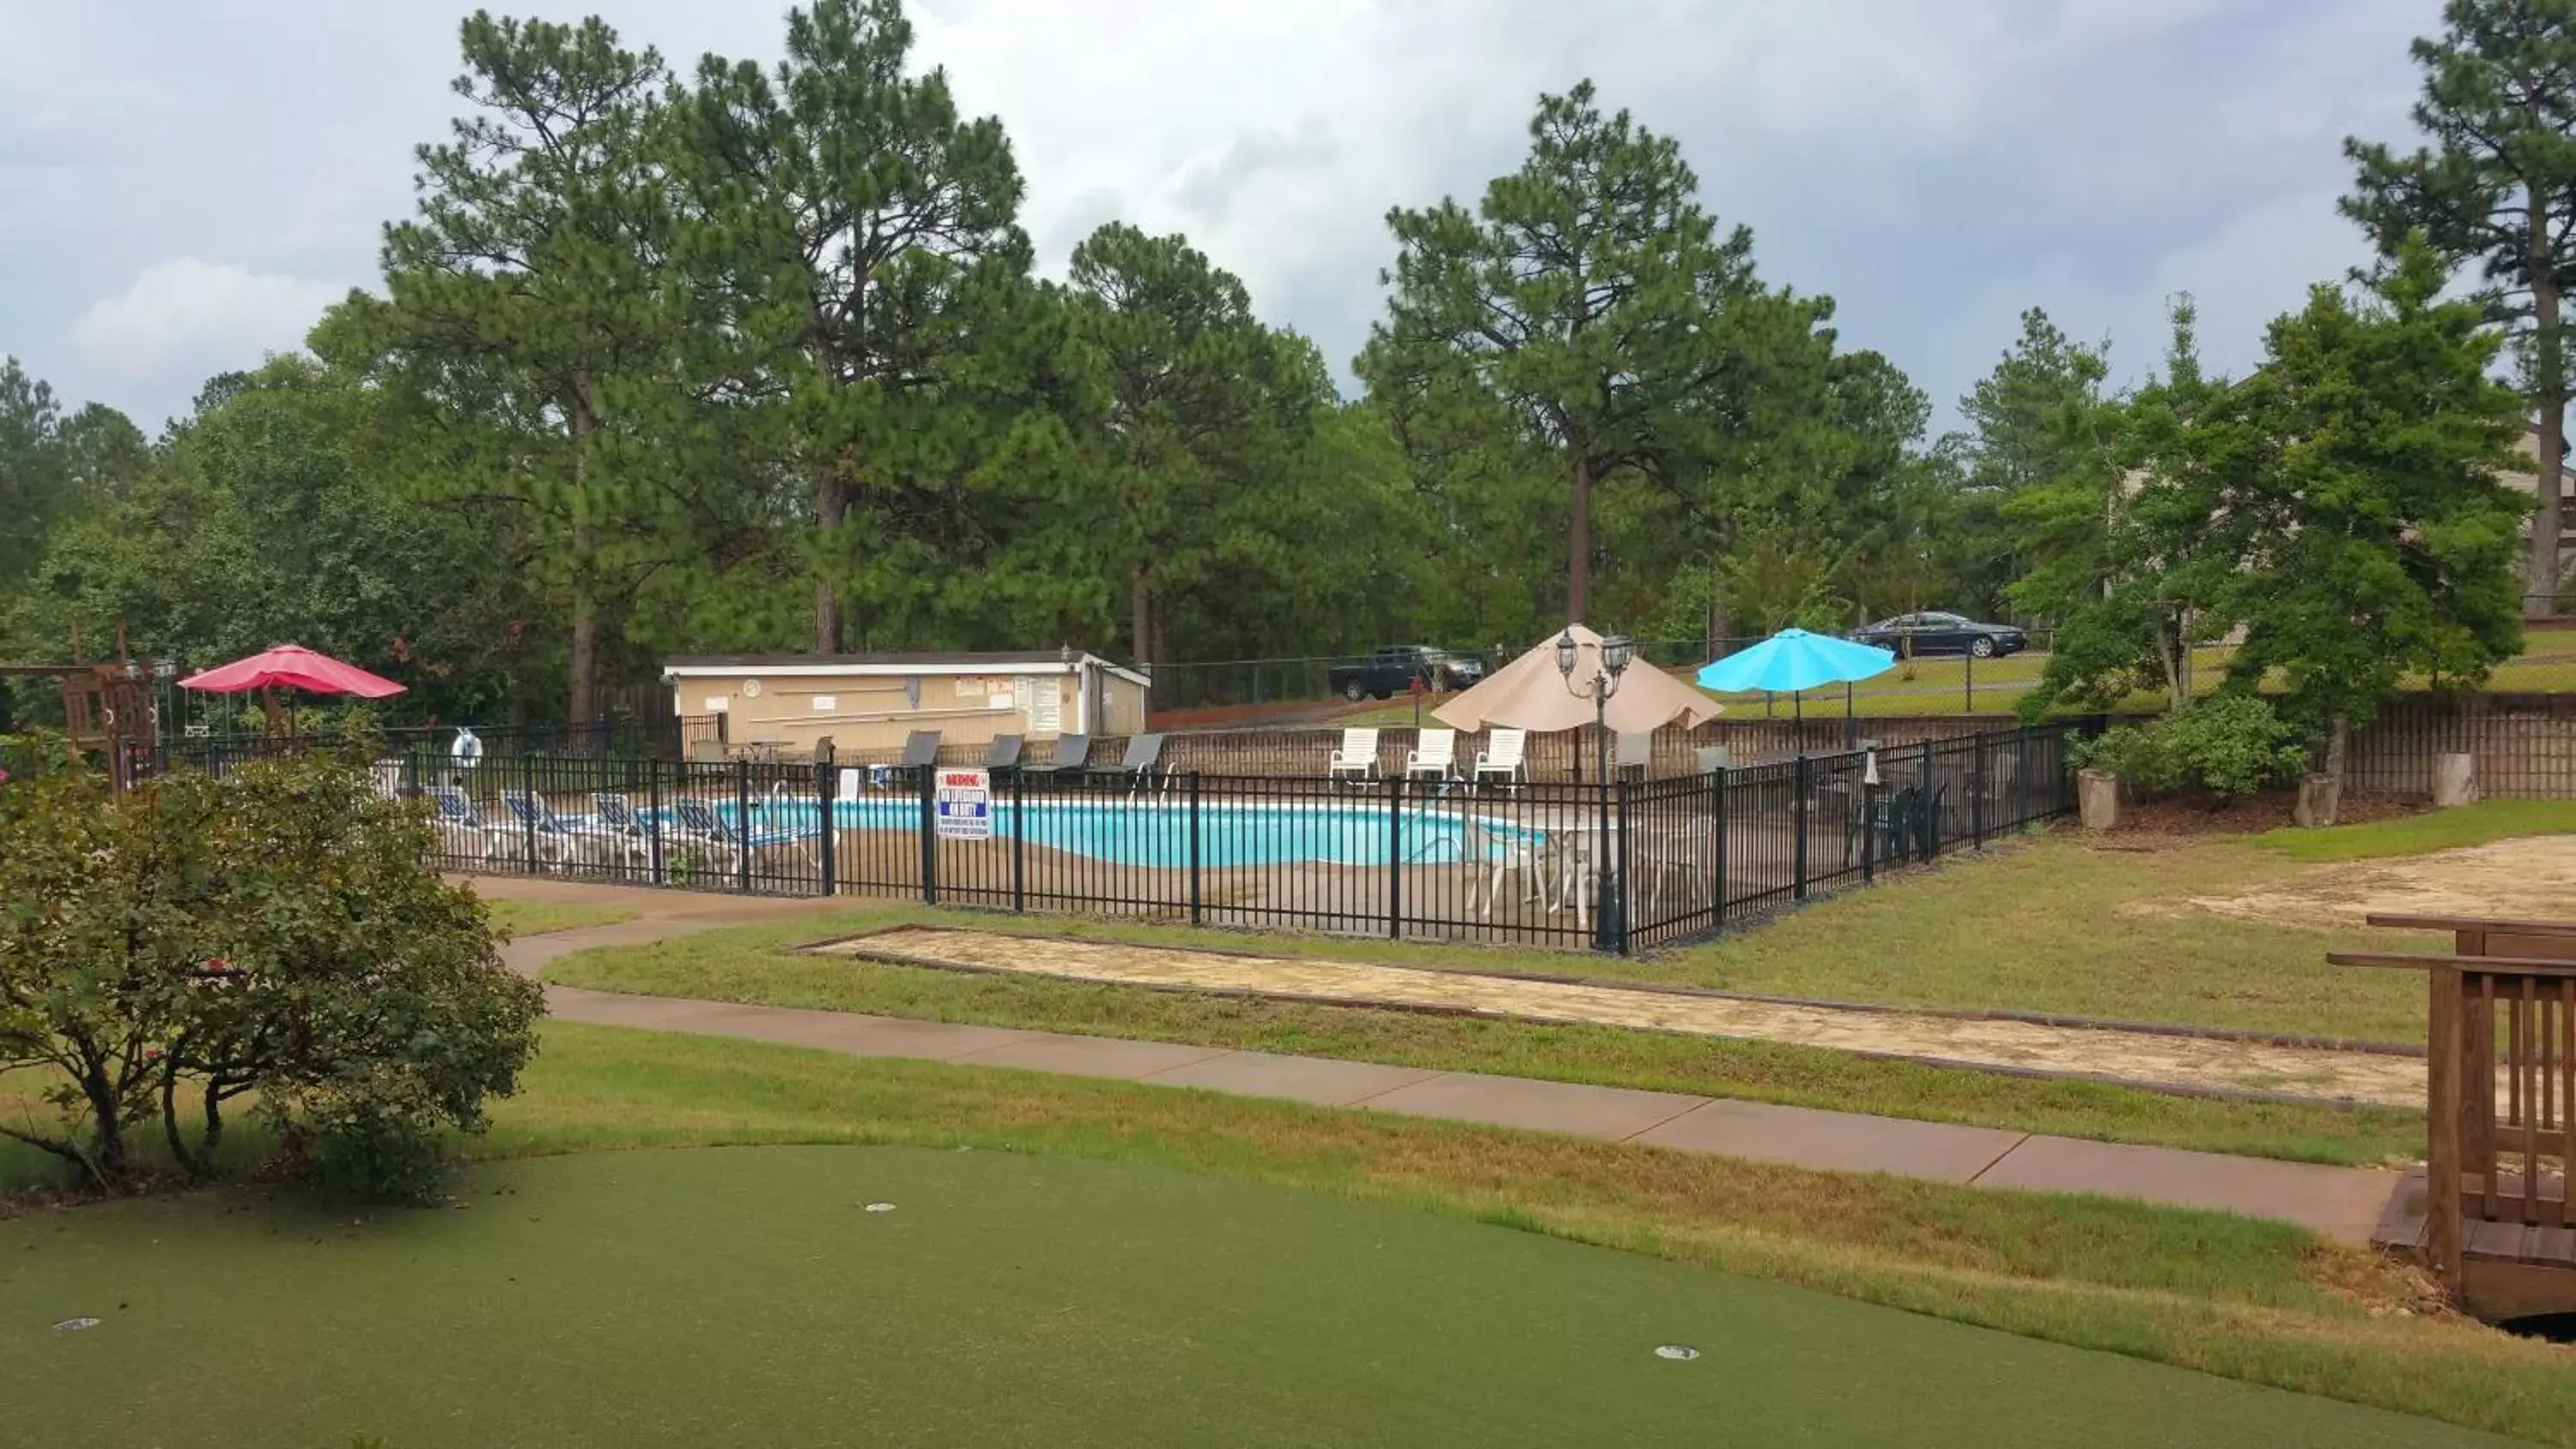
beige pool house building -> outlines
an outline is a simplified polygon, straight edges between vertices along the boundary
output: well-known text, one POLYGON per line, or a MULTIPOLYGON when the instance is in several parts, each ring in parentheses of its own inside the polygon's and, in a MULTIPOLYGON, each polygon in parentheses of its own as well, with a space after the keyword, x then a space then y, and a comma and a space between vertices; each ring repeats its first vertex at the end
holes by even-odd
POLYGON ((722 716, 724 739, 733 746, 771 749, 784 756, 806 755, 825 736, 842 752, 899 749, 914 730, 938 730, 949 746, 980 746, 1005 733, 1043 741, 1063 734, 1126 735, 1144 730, 1149 682, 1147 675, 1082 651, 1051 651, 888 654, 684 656, 667 660, 662 678, 672 689, 675 712, 683 718, 722 716))

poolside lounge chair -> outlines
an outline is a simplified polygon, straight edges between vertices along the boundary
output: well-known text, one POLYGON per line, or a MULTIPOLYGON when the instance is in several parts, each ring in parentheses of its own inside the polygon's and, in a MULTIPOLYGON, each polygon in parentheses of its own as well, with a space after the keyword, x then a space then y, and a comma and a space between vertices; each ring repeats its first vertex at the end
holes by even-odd
POLYGON ((1149 784, 1159 763, 1166 736, 1160 733, 1148 733, 1131 736, 1119 765, 1106 772, 1114 778, 1128 779, 1135 791, 1141 791, 1149 784))
POLYGON ((544 863, 562 864, 581 851, 586 842, 584 834, 556 817, 543 797, 528 791, 504 790, 501 795, 514 823, 507 835, 524 850, 532 854, 528 864, 532 867, 544 863))
POLYGON ((1527 731, 1514 728, 1495 728, 1488 733, 1488 746, 1477 754, 1472 773, 1473 781, 1481 786, 1492 775, 1516 790, 1522 782, 1527 731))
POLYGON ((1426 728, 1419 731, 1417 744, 1408 754, 1404 771, 1406 778, 1424 777, 1443 782, 1452 779, 1455 762, 1456 730, 1444 728, 1426 728))
POLYGON ((673 804, 678 836, 717 854, 720 869, 730 875, 766 851, 789 850, 810 861, 812 847, 820 840, 820 828, 800 826, 780 828, 745 828, 724 818, 709 801, 685 798, 673 804))
POLYGON ((1023 735, 1014 733, 996 735, 990 742, 983 766, 989 773, 1017 769, 1020 765, 1024 744, 1023 735))
POLYGON ((1379 768, 1379 729, 1370 727, 1344 728, 1341 744, 1333 751, 1328 764, 1328 779, 1348 778, 1361 781, 1375 777, 1379 768))
POLYGON ((937 730, 915 730, 909 732, 900 761, 900 767, 909 770, 927 770, 935 767, 942 742, 941 732, 937 730))
POLYGON ((594 832, 604 854, 615 852, 626 865, 650 869, 654 828, 624 793, 599 792, 594 795, 594 832))
POLYGON ((375 761, 370 770, 371 780, 374 790, 381 799, 390 803, 398 803, 402 798, 402 788, 406 765, 400 758, 384 758, 375 761))
POLYGON ((434 822, 441 836, 444 854, 453 859, 488 862, 497 857, 501 849, 500 833, 484 818, 463 788, 455 785, 442 785, 434 788, 432 795, 435 809, 434 822))
POLYGON ((719 739, 701 738, 690 741, 686 753, 686 762, 694 764, 724 764, 729 759, 724 743, 719 739))
POLYGON ((1615 778, 1633 771, 1641 778, 1650 773, 1653 757, 1653 735, 1649 732, 1619 732, 1615 737, 1614 760, 1615 778))
POLYGON ((1060 775, 1069 773, 1078 774, 1087 770, 1090 750, 1090 737, 1085 734, 1065 734, 1057 737, 1049 763, 1043 768, 1048 772, 1060 775))
POLYGON ((1718 773, 1731 767, 1731 758, 1728 746, 1697 747, 1694 751, 1696 772, 1703 775, 1718 773))

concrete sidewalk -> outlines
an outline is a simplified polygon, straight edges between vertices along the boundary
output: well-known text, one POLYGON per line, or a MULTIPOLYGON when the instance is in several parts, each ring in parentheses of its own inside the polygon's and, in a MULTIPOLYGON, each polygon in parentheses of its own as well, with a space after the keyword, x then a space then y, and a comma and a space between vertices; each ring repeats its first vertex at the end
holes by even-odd
MULTIPOLYGON (((1097 1077, 1581 1136, 1838 1171, 1879 1172, 1979 1186, 2101 1194, 2292 1221, 2340 1242, 2365 1246, 2400 1176, 2385 1170, 2337 1168, 1781 1106, 1757 1102, 1176 1044, 595 991, 550 985, 547 1001, 558 1020, 728 1037, 827 1050, 860 1057, 906 1058, 1097 1077)), ((688 908, 607 926, 527 937, 504 948, 505 961, 531 976, 559 955, 596 946, 627 945, 817 909, 817 903, 737 901, 728 909, 688 908)))

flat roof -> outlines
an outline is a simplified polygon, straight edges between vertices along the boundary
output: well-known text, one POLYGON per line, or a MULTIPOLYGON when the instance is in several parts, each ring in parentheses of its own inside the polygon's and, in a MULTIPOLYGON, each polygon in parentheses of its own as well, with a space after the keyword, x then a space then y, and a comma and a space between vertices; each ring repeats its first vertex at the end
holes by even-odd
POLYGON ((836 654, 745 654, 676 656, 665 661, 665 673, 709 673, 762 672, 812 674, 847 673, 963 673, 981 670, 1069 672, 1087 663, 1142 684, 1150 683, 1145 674, 1087 652, 1055 650, 1021 651, 943 651, 908 653, 879 652, 836 654))

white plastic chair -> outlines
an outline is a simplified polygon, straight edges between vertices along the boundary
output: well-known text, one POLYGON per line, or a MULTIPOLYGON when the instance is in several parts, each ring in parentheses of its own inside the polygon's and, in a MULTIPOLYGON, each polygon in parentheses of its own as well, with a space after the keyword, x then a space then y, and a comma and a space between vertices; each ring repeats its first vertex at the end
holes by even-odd
POLYGON ((1481 900, 1481 915, 1490 920, 1494 905, 1508 876, 1516 872, 1526 879, 1523 901, 1547 898, 1551 914, 1556 908, 1547 873, 1543 870, 1539 838, 1525 830, 1516 830, 1471 814, 1462 819, 1461 860, 1474 873, 1469 883, 1481 900))
POLYGON ((1480 785, 1490 776, 1498 777, 1511 788, 1517 789, 1522 781, 1527 731, 1514 728, 1498 728, 1488 732, 1488 747, 1478 753, 1473 769, 1473 780, 1480 785))
POLYGON ((1343 730, 1342 743, 1332 752, 1328 767, 1328 778, 1362 781, 1372 778, 1378 773, 1379 732, 1378 728, 1354 727, 1343 730))
POLYGON ((1425 728, 1419 732, 1418 744, 1408 754, 1404 772, 1407 779, 1423 777, 1445 782, 1453 778, 1456 747, 1456 730, 1444 728, 1425 728))

